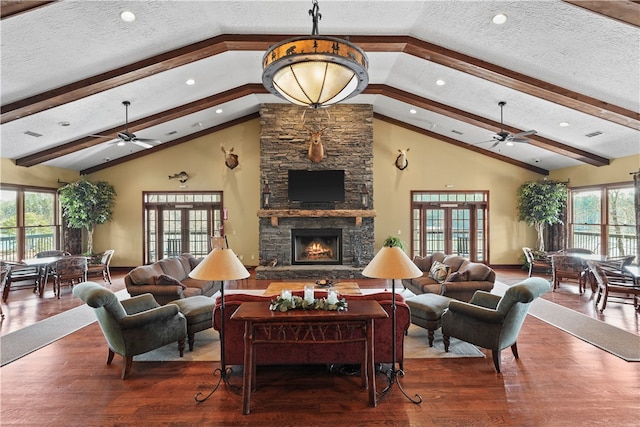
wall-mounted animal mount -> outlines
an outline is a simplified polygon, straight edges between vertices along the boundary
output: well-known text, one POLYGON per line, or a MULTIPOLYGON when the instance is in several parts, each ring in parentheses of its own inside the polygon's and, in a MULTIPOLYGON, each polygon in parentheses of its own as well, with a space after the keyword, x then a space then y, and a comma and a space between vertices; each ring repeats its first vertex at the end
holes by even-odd
POLYGON ((327 128, 326 127, 320 130, 315 130, 305 126, 305 128, 311 133, 311 138, 309 147, 308 152, 308 158, 314 163, 318 163, 324 158, 326 154, 322 143, 321 138, 324 132, 327 128))
POLYGON ((234 147, 231 147, 231 149, 227 151, 223 145, 221 145, 221 149, 225 156, 225 164, 229 169, 233 169, 237 167, 239 164, 239 160, 238 155, 234 154, 233 155, 234 147))
POLYGON ((399 170, 403 170, 407 168, 408 166, 407 152, 409 151, 409 148, 405 150, 398 149, 399 154, 400 153, 397 157, 395 161, 395 165, 399 170))
POLYGON ((168 177, 170 180, 174 179, 178 179, 180 183, 184 183, 191 177, 185 171, 181 171, 181 172, 175 174, 168 177))

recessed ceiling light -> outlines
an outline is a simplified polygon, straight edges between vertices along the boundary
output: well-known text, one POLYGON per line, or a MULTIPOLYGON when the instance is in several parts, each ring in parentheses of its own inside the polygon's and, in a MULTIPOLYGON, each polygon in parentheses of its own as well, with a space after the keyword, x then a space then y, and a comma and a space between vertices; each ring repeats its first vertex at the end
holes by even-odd
POLYGON ((220 114, 224 111, 221 109, 216 109, 216 111, 214 111, 218 114, 220 114))
POLYGON ((497 25, 501 25, 505 23, 507 20, 507 16, 503 14, 499 13, 501 14, 497 14, 492 18, 492 22, 497 25))
POLYGON ((409 111, 411 114, 415 114, 418 112, 414 109, 410 109, 409 111))
POLYGON ((561 127, 566 127, 570 126, 570 123, 566 122, 561 122, 557 125, 561 127))
POLYGON ((186 82, 187 85, 193 85, 195 84, 195 80, 193 79, 188 79, 186 82))
POLYGON ((66 121, 62 121, 57 123, 59 124, 57 125, 64 127, 70 126, 70 122, 66 121))
POLYGON ((130 11, 124 11, 120 13, 120 18, 125 22, 131 22, 135 20, 136 18, 134 13, 130 11))
POLYGON ((509 141, 507 141, 506 144, 508 146, 512 146, 514 145, 513 142, 509 141))
POLYGON ((125 144, 125 142, 123 141, 118 141, 116 145, 119 146, 124 146, 125 144))
POLYGON ((441 86, 443 86, 447 83, 443 80, 441 79, 437 79, 439 80, 436 80, 436 85, 441 86))

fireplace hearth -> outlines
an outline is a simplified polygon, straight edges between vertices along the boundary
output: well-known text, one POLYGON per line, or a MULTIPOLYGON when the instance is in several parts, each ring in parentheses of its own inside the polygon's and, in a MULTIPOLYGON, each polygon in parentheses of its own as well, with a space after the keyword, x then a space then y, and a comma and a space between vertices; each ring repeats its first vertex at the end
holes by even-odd
POLYGON ((342 229, 291 229, 292 265, 342 265, 342 229))

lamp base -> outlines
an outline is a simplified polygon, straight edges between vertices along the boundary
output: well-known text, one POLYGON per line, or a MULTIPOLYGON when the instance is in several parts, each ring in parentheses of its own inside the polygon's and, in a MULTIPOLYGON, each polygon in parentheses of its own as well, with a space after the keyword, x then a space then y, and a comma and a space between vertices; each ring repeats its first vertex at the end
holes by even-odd
POLYGON ((198 392, 194 398, 196 402, 200 403, 205 401, 212 396, 219 387, 222 382, 232 391, 236 394, 241 395, 242 393, 242 387, 237 386, 230 383, 229 379, 233 372, 232 368, 227 367, 225 368, 218 368, 213 371, 213 375, 216 376, 218 372, 220 375, 216 384, 210 392, 205 396, 203 392, 198 392))
POLYGON ((423 400, 419 394, 415 394, 413 398, 406 393, 400 382, 400 377, 403 377, 405 375, 403 369, 395 369, 395 365, 390 368, 384 374, 387 376, 388 384, 380 393, 380 395, 377 401, 380 401, 391 389, 394 384, 397 384, 398 388, 406 398, 410 401, 415 404, 421 404, 423 400))

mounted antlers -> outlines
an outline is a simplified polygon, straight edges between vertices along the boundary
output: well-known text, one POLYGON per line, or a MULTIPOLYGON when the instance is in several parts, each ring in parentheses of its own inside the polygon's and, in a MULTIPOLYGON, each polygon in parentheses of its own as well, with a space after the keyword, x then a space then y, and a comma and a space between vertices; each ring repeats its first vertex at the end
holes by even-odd
POLYGON ((224 146, 222 145, 221 144, 221 149, 225 156, 225 164, 229 169, 233 169, 239 165, 239 161, 238 156, 239 155, 233 154, 234 148, 233 146, 230 150, 226 150, 224 146))
POLYGON ((400 153, 397 157, 395 161, 395 165, 399 170, 403 170, 407 168, 408 166, 407 152, 409 151, 409 148, 405 150, 398 149, 399 154, 400 153))

